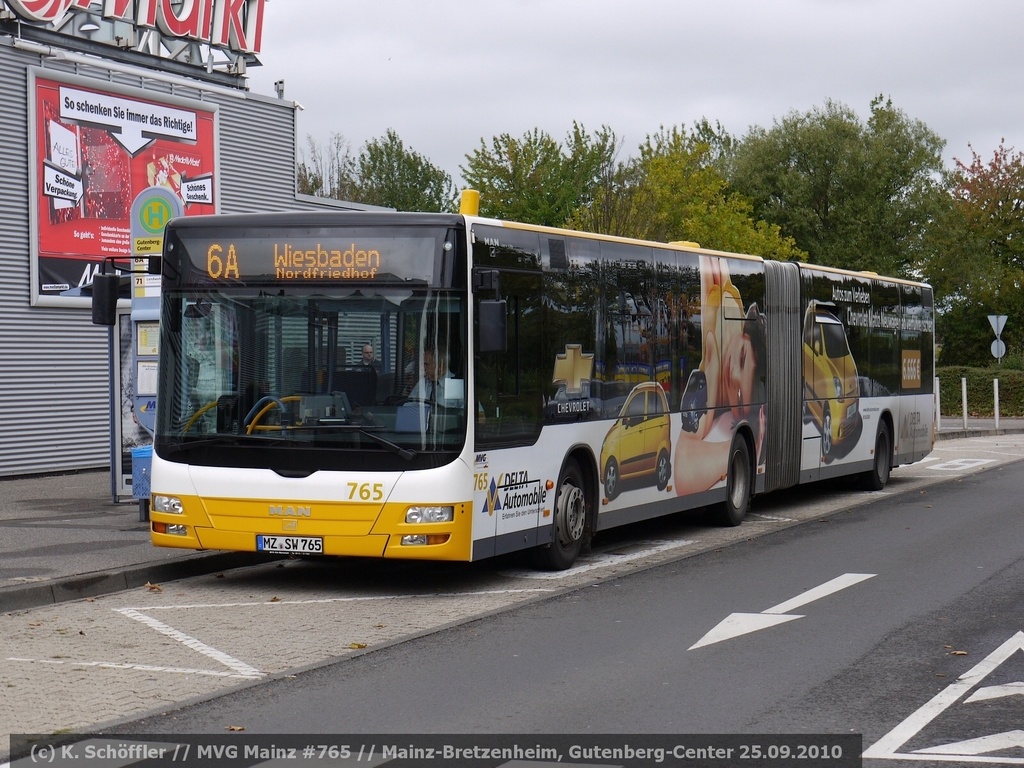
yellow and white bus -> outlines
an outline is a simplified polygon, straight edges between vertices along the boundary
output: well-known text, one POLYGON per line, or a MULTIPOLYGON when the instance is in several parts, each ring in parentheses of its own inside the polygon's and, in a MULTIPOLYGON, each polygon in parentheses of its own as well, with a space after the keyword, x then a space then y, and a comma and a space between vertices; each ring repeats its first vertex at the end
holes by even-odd
POLYGON ((868 489, 883 487, 893 466, 922 459, 934 446, 932 290, 922 283, 712 251, 690 244, 653 243, 480 218, 469 201, 458 215, 361 211, 186 217, 167 226, 162 264, 160 361, 150 505, 152 540, 157 546, 298 554, 472 561, 519 550, 532 550, 539 568, 568 569, 590 537, 610 527, 711 505, 724 525, 740 524, 756 494, 841 475, 858 475, 868 489))

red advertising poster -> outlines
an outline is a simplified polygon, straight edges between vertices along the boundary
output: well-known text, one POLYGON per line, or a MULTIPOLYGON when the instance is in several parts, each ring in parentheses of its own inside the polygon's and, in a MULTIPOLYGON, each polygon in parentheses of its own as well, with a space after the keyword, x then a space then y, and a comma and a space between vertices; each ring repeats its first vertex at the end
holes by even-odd
POLYGON ((34 77, 34 134, 36 253, 34 300, 47 304, 61 304, 81 295, 81 287, 90 283, 105 257, 131 257, 131 213, 134 200, 153 186, 168 190, 180 199, 185 215, 215 213, 216 145, 215 112, 206 105, 169 96, 154 99, 141 90, 99 85, 78 78, 34 77))

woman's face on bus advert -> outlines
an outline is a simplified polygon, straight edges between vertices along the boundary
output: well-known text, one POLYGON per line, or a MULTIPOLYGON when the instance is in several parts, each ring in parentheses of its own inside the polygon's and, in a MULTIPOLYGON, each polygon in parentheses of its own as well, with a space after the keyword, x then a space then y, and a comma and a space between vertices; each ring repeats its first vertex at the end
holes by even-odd
POLYGON ((724 398, 723 402, 731 406, 735 409, 750 405, 754 401, 756 373, 756 353, 750 337, 745 333, 736 333, 731 335, 723 351, 722 360, 722 381, 721 386, 724 398))

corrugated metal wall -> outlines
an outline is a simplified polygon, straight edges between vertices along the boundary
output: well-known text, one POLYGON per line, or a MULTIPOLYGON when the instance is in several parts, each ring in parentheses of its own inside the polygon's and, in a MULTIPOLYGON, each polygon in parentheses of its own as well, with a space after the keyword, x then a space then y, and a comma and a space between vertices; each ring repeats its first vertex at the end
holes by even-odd
POLYGON ((164 92, 219 105, 219 168, 214 182, 219 184, 221 213, 267 210, 307 209, 317 202, 295 198, 296 129, 293 103, 272 98, 202 89, 202 83, 172 83, 94 67, 43 57, 0 44, 0 203, 0 477, 108 467, 110 435, 108 329, 91 323, 90 310, 30 307, 29 151, 28 118, 35 99, 28 92, 28 69, 36 66, 141 88, 157 99, 164 92))

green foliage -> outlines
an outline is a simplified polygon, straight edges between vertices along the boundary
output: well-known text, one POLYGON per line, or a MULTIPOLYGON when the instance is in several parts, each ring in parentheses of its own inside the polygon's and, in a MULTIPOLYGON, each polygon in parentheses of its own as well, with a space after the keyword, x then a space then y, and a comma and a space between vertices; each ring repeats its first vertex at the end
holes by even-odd
MULTIPOLYGON (((937 364, 943 366, 969 366, 984 367, 996 362, 991 353, 991 346, 995 337, 987 316, 992 313, 984 305, 976 303, 957 303, 936 316, 936 336, 941 340, 937 364)), ((1014 334, 1008 325, 1001 336, 1010 351, 1014 350, 1014 339, 1021 337, 1020 333, 1014 334)))
POLYGON ((967 406, 968 416, 990 418, 994 416, 994 379, 999 379, 999 403, 1000 417, 1024 417, 1024 371, 1005 366, 974 367, 958 366, 939 368, 935 372, 940 381, 940 405, 943 418, 959 418, 963 415, 962 378, 967 380, 967 406))
POLYGON ((506 134, 494 137, 489 146, 482 138, 480 146, 467 156, 467 164, 461 168, 466 183, 481 193, 480 213, 484 216, 549 226, 562 226, 576 208, 590 203, 598 185, 612 170, 619 141, 609 128, 603 127, 591 135, 578 123, 574 123, 564 146, 542 131, 535 129, 518 139, 506 134))
POLYGON ((942 169, 941 154, 944 142, 921 122, 910 120, 889 101, 878 97, 871 102, 871 115, 865 125, 850 108, 832 101, 805 114, 791 113, 768 130, 755 126, 736 146, 728 167, 732 189, 752 200, 754 217, 777 225, 817 264, 911 277, 920 258, 921 243, 934 197, 934 180, 942 169))
POLYGON ((450 175, 433 165, 421 155, 407 148, 394 131, 389 129, 383 138, 372 140, 364 146, 358 161, 359 177, 359 201, 369 204, 394 208, 401 211, 453 212, 456 207, 457 191, 450 175))
POLYGON ((640 145, 638 157, 619 164, 599 185, 590 204, 579 207, 568 220, 568 226, 576 229, 664 242, 683 240, 697 242, 707 248, 751 253, 777 259, 791 259, 803 256, 791 239, 783 236, 777 226, 754 221, 750 202, 738 195, 727 195, 727 185, 719 169, 731 146, 731 138, 705 121, 688 134, 684 127, 663 128, 640 145))
POLYGON ((935 286, 943 351, 950 350, 949 362, 969 364, 992 360, 988 350, 993 337, 986 315, 1002 314, 1008 317, 1002 337, 1011 353, 1024 342, 1024 225, 1024 156, 1000 146, 987 163, 975 152, 970 163, 957 161, 956 166, 946 177, 948 191, 929 231, 927 252, 922 261, 922 273, 935 286))
MULTIPOLYGON (((1000 145, 989 161, 975 153, 946 173, 941 166, 942 141, 921 122, 910 119, 887 99, 876 97, 864 122, 848 107, 831 101, 804 114, 792 112, 768 129, 753 127, 741 141, 704 119, 687 131, 682 125, 647 136, 633 156, 618 161, 620 141, 607 125, 592 133, 576 122, 561 143, 537 128, 517 138, 502 133, 465 156, 464 181, 481 192, 481 214, 498 218, 660 241, 689 240, 711 249, 751 253, 780 260, 798 259, 840 267, 924 279, 935 287, 940 365, 989 365, 992 335, 986 315, 1003 313, 1009 317, 1004 333, 1010 368, 1024 346, 1024 156, 1000 145)), ((409 148, 390 130, 354 155, 342 136, 335 134, 323 148, 311 139, 298 167, 298 188, 303 193, 408 210, 454 211, 457 191, 450 177, 409 148)))
POLYGON ((394 131, 389 129, 384 137, 366 142, 357 159, 353 156, 347 142, 338 134, 333 134, 327 148, 322 147, 309 137, 309 160, 304 156, 298 166, 298 191, 305 194, 408 211, 450 212, 456 209, 457 190, 449 174, 435 166, 418 153, 408 149, 394 131))

